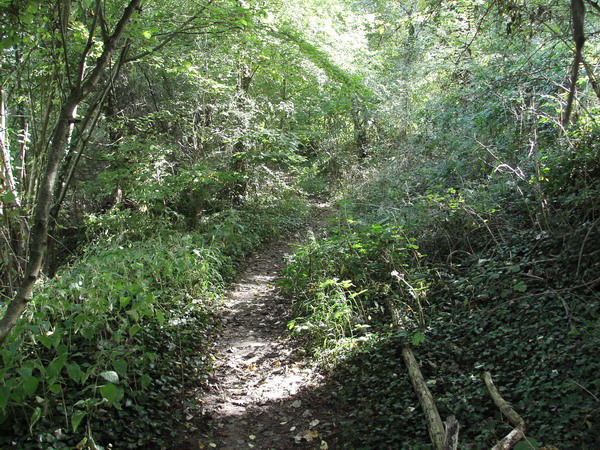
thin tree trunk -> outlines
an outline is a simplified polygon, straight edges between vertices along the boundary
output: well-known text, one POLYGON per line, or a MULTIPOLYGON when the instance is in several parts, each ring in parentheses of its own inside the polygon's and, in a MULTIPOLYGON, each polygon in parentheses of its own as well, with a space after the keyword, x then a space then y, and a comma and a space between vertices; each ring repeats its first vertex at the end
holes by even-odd
POLYGON ((357 154, 360 159, 364 159, 367 155, 367 135, 365 127, 365 119, 363 116, 363 108, 360 104, 360 100, 358 98, 354 98, 352 102, 352 117, 353 121, 355 138, 355 142, 357 149, 357 154))
MULTIPOLYGON (((241 117, 240 125, 241 131, 241 136, 235 143, 233 147, 233 154, 234 160, 231 169, 235 172, 238 177, 244 177, 247 167, 246 159, 247 157, 246 153, 247 147, 245 135, 249 128, 249 120, 247 116, 248 102, 248 96, 253 77, 256 71, 251 71, 249 67, 244 63, 240 63, 236 96, 236 106, 241 117)), ((247 192, 247 181, 240 179, 234 182, 231 188, 231 195, 233 203, 237 205, 242 204, 247 192)))
POLYGON ((61 108, 59 117, 53 131, 47 157, 46 167, 40 183, 35 207, 34 222, 30 235, 29 253, 25 276, 17 292, 0 321, 0 344, 4 342, 24 311, 32 296, 33 289, 40 275, 48 240, 48 228, 50 208, 52 204, 54 187, 58 171, 68 137, 74 113, 81 102, 96 86, 109 61, 110 57, 130 20, 138 7, 140 0, 131 0, 125 9, 121 18, 117 24, 114 32, 105 43, 104 50, 93 69, 83 83, 74 86, 61 108))
POLYGON ((46 269, 50 277, 53 276, 58 266, 55 261, 56 253, 55 249, 58 238, 55 232, 57 226, 59 213, 74 175, 75 171, 101 115, 101 110, 100 106, 105 100, 112 85, 119 73, 125 58, 129 46, 127 43, 122 51, 116 64, 106 85, 88 109, 85 115, 79 125, 78 130, 79 137, 75 142, 69 145, 70 149, 63 163, 54 189, 53 202, 49 215, 49 237, 47 254, 46 269), (82 135, 87 132, 87 137, 82 135))
POLYGON ((564 115, 562 122, 563 126, 567 125, 570 121, 571 111, 575 96, 580 63, 582 59, 582 52, 585 41, 584 27, 585 7, 582 0, 571 0, 571 14, 573 30, 573 37, 576 47, 576 51, 573 62, 572 69, 571 84, 564 115))
POLYGON ((20 207, 20 202, 19 195, 17 191, 13 171, 11 157, 9 149, 8 137, 6 132, 7 128, 6 119, 6 92, 1 86, 0 89, 0 155, 2 166, 0 169, 0 174, 5 192, 11 193, 13 197, 11 203, 17 207, 20 207))

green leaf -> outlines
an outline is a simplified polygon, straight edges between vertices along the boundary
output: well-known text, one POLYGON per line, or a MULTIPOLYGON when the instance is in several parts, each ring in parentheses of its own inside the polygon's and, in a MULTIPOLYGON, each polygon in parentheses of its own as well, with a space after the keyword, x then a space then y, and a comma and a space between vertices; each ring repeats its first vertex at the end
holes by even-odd
POLYGON ((69 376, 73 381, 80 382, 82 381, 82 377, 83 373, 81 370, 80 366, 76 363, 71 363, 67 365, 67 372, 69 376))
POLYGON ((25 378, 32 375, 33 371, 33 366, 34 365, 29 362, 24 364, 23 365, 23 366, 18 369, 17 372, 23 378, 25 378))
POLYGON ((52 378, 58 377, 66 363, 66 359, 62 357, 58 357, 51 362, 46 369, 47 377, 52 378))
POLYGON ((38 341, 42 343, 46 348, 50 349, 52 346, 53 345, 51 339, 48 337, 44 335, 41 335, 37 337, 38 341))
POLYGON ((59 357, 66 357, 68 353, 68 348, 66 345, 62 344, 61 344, 57 346, 56 350, 59 357))
POLYGON ((533 450, 531 449, 537 450, 541 447, 539 443, 535 438, 527 437, 525 439, 519 442, 515 445, 514 450, 533 450))
POLYGON ((125 297, 120 297, 119 302, 121 307, 124 308, 130 303, 131 299, 132 298, 128 297, 124 296, 125 297))
POLYGON ((37 421, 41 418, 42 414, 42 410, 40 407, 36 407, 30 419, 29 429, 30 433, 32 433, 33 427, 37 421))
POLYGON ((163 312, 159 310, 157 310, 155 314, 158 321, 161 326, 164 325, 165 321, 165 316, 163 312))
POLYGON ((520 292, 525 292, 527 289, 527 285, 522 281, 520 281, 520 282, 514 285, 513 288, 515 291, 520 292))
POLYGON ((131 338, 141 330, 141 328, 139 325, 135 324, 134 325, 130 327, 128 332, 131 338))
POLYGON ((61 388, 59 384, 53 384, 48 387, 48 388, 52 393, 57 394, 60 392, 61 388))
POLYGON ((2 199, 5 205, 7 205, 15 201, 16 197, 14 196, 16 195, 11 192, 6 192, 2 197, 2 199))
POLYGON ((123 359, 119 359, 113 363, 113 365, 117 373, 122 377, 126 376, 127 372, 128 365, 127 362, 123 359))
POLYGON ((416 346, 421 344, 421 343, 425 341, 425 336, 421 333, 415 333, 412 338, 412 344, 416 346))
POLYGON ((140 382, 143 389, 147 388, 151 383, 151 377, 147 374, 143 374, 141 377, 140 382))
POLYGON ((120 409, 118 403, 122 399, 124 395, 124 390, 119 388, 115 384, 110 383, 100 387, 100 391, 103 398, 107 401, 109 405, 114 406, 120 409))
POLYGON ((101 373, 100 372, 100 376, 110 383, 118 383, 119 381, 119 377, 116 371, 106 371, 101 373))
MULTIPOLYGON (((0 40, 0 49, 8 49, 12 47, 16 42, 17 41, 15 37, 15 36, 10 35, 6 37, 1 39, 0 40)), ((7 204, 11 202, 4 200, 7 204)))
POLYGON ((30 397, 31 396, 36 392, 39 384, 39 379, 34 376, 26 376, 28 377, 23 377, 23 381, 22 386, 24 391, 26 395, 30 397))
POLYGON ((77 409, 71 417, 71 424, 74 432, 76 431, 83 418, 85 417, 86 413, 85 411, 78 410, 77 409))
POLYGON ((142 36, 146 39, 151 39, 152 35, 153 34, 149 31, 147 30, 142 32, 142 36))

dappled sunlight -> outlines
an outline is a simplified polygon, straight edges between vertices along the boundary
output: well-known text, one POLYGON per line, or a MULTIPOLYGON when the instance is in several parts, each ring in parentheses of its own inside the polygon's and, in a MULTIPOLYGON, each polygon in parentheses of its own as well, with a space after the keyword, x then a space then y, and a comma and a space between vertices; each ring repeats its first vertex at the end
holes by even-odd
POLYGON ((238 448, 248 446, 262 448, 285 448, 291 445, 320 445, 321 439, 331 430, 330 411, 314 409, 303 392, 318 385, 320 375, 302 359, 306 354, 287 336, 287 328, 289 309, 288 300, 281 295, 275 283, 283 263, 283 256, 288 249, 288 245, 276 244, 251 260, 246 270, 232 287, 223 304, 223 331, 213 346, 214 370, 207 394, 198 399, 202 406, 202 417, 210 417, 209 432, 199 432, 189 448, 197 448, 196 444, 208 448, 212 444, 222 448, 238 448))

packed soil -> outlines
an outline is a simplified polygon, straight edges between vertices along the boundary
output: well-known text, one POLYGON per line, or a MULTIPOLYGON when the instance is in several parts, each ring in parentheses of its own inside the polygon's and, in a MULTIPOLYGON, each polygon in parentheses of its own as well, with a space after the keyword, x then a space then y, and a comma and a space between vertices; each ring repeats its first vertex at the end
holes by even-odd
MULTIPOLYGON (((213 345, 214 371, 209 381, 208 392, 204 390, 196 400, 202 404, 202 428, 189 439, 185 448, 205 448, 234 449, 253 448, 262 449, 320 449, 335 448, 334 412, 320 388, 323 378, 315 368, 299 343, 291 339, 287 326, 291 316, 291 299, 282 294, 276 283, 282 272, 285 254, 292 252, 291 243, 302 241, 302 234, 271 243, 249 259, 228 294, 222 310, 222 330, 213 345)), ((316 206, 316 216, 309 231, 318 234, 332 213, 327 204, 316 206)))

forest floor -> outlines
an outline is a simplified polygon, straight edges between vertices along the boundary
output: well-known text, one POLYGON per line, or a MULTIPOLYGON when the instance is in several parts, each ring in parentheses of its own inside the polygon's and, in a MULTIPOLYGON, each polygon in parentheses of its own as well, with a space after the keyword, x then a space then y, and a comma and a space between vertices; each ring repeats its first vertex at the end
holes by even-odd
POLYGON ((285 253, 291 253, 290 244, 302 241, 309 230, 320 235, 332 213, 328 204, 317 204, 309 229, 295 236, 289 236, 270 243, 246 261, 237 280, 232 286, 223 305, 221 319, 223 325, 211 351, 214 362, 214 371, 209 381, 209 390, 200 391, 197 400, 202 406, 202 418, 194 418, 200 429, 187 442, 186 447, 196 449, 201 448, 241 449, 246 448, 269 449, 311 448, 324 449, 331 448, 335 441, 333 420, 335 413, 319 388, 324 379, 310 361, 300 343, 290 338, 287 325, 291 318, 291 299, 284 297, 275 283, 282 273, 285 253))

